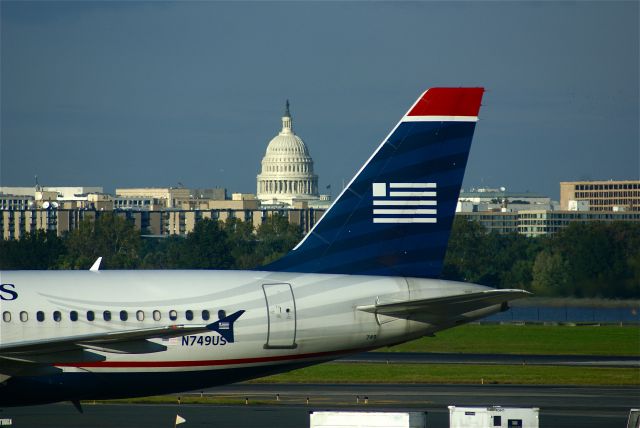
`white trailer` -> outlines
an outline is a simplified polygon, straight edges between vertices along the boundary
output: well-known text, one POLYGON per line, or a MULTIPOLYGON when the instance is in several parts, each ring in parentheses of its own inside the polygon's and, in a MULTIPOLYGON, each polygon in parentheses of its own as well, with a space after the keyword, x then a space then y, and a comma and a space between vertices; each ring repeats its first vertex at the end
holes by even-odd
POLYGON ((310 428, 417 428, 426 428, 426 412, 368 412, 346 411, 315 411, 310 413, 310 428))
POLYGON ((448 406, 450 417, 450 428, 539 428, 539 408, 511 408, 498 406, 484 407, 466 407, 448 406))

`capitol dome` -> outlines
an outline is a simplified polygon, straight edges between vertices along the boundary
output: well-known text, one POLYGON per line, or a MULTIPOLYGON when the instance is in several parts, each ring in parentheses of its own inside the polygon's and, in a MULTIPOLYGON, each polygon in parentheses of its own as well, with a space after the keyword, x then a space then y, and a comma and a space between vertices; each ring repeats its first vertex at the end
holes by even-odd
POLYGON ((261 173, 257 177, 257 197, 262 203, 267 204, 283 203, 292 204, 294 200, 305 200, 318 199, 318 177, 313 172, 313 161, 303 140, 292 131, 292 120, 289 109, 289 104, 287 100, 285 113, 282 119, 282 130, 269 143, 262 161, 261 173))

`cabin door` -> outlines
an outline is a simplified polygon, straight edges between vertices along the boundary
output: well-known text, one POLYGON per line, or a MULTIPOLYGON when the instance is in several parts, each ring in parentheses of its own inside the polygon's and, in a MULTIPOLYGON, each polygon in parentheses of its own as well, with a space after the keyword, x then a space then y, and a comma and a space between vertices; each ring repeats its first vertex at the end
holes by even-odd
POLYGON ((268 326, 267 341, 264 348, 294 348, 297 346, 295 342, 296 334, 296 313, 295 302, 293 292, 290 284, 286 283, 278 283, 274 284, 262 284, 267 306, 268 326))

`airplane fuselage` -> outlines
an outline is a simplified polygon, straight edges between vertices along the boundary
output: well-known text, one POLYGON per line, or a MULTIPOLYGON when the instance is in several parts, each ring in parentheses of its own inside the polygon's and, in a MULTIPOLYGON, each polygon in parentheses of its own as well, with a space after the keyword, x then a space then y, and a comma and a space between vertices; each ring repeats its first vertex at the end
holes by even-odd
MULTIPOLYGON (((423 93, 386 137, 303 240, 287 255, 254 271, 98 271, 99 259, 89 271, 0 272, 0 407, 70 400, 131 397, 192 390, 259 377, 330 360, 345 355, 408 341, 506 309, 510 300, 527 296, 527 291, 507 289, 495 290, 473 284, 432 279, 441 276, 449 236, 484 88, 432 88, 423 93)), ((291 132, 289 112, 283 118, 283 131, 291 132)))
POLYGON ((171 324, 206 324, 237 311, 245 311, 235 322, 233 343, 216 332, 128 343, 88 345, 84 349, 24 356, 14 353, 16 377, 8 376, 0 386, 0 405, 66 400, 139 396, 187 390, 239 381, 334 359, 344 355, 407 341, 452 326, 455 319, 439 325, 390 317, 358 310, 359 306, 449 295, 455 290, 461 293, 487 289, 473 284, 415 278, 319 274, 300 274, 248 271, 52 271, 45 274, 46 284, 42 283, 43 272, 3 272, 2 279, 6 293, 2 294, 0 332, 2 344, 38 342, 67 337, 78 337, 95 332, 124 331, 171 324))

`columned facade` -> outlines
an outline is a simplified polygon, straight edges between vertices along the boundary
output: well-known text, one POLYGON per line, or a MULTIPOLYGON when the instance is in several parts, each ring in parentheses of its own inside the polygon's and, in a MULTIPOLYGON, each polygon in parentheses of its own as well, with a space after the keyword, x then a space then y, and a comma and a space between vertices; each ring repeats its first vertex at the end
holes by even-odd
POLYGON ((283 203, 291 205, 294 200, 313 200, 319 198, 318 185, 318 177, 313 172, 313 161, 305 144, 292 130, 292 120, 289 109, 289 104, 287 100, 285 113, 282 119, 282 129, 279 134, 270 141, 261 164, 261 172, 257 177, 257 198, 264 204, 270 204, 283 203))

